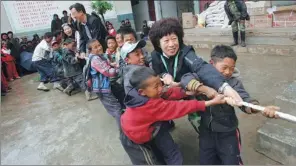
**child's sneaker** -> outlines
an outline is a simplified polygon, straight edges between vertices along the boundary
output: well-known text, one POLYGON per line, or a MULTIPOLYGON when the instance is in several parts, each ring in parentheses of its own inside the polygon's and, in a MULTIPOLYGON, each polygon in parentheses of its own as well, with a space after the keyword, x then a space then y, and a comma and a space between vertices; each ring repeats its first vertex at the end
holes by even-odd
POLYGON ((74 88, 72 84, 70 84, 62 91, 65 93, 70 96, 71 96, 71 92, 74 88))
POLYGON ((63 91, 64 90, 60 84, 61 83, 55 82, 54 83, 53 89, 57 89, 61 91, 63 91))
POLYGON ((87 101, 95 100, 96 99, 100 97, 96 94, 94 94, 90 92, 87 90, 86 89, 85 94, 87 101))
POLYGON ((39 90, 46 91, 46 92, 50 90, 45 86, 43 82, 41 82, 37 88, 37 90, 39 90))

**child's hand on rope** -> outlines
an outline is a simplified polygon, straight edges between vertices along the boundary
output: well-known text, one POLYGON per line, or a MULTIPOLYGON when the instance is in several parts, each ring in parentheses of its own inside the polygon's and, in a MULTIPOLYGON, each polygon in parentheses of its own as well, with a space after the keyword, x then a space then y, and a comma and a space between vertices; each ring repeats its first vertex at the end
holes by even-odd
MULTIPOLYGON (((253 109, 249 107, 246 107, 245 110, 248 114, 250 114, 254 113, 255 114, 259 112, 259 110, 253 109)), ((259 105, 259 102, 255 100, 253 101, 250 102, 250 103, 255 105, 259 105)))
POLYGON ((264 111, 262 113, 263 115, 269 118, 279 118, 279 117, 276 113, 276 111, 278 111, 281 109, 279 107, 273 106, 269 106, 265 107, 264 111))

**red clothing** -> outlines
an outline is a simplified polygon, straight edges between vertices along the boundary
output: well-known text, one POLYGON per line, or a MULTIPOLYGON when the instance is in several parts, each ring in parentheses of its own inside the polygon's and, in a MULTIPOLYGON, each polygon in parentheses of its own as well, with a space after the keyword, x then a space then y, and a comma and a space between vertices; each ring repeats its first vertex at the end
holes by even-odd
POLYGON ((7 50, 4 46, 1 50, 1 61, 3 62, 7 62, 14 61, 15 60, 13 56, 10 55, 10 50, 7 50))
MULTIPOLYGON (((182 101, 170 101, 160 98, 158 99, 150 99, 144 104, 140 106, 132 108, 128 107, 125 112, 121 117, 121 123, 122 129, 126 136, 134 142, 138 144, 142 144, 147 142, 151 140, 154 129, 152 125, 156 122, 161 121, 166 121, 179 118, 184 116, 187 114, 199 111, 205 111, 205 102, 203 101, 192 100, 182 101)), ((184 97, 185 93, 180 94, 180 88, 174 88, 170 90, 171 94, 169 95, 170 99, 172 97, 175 99, 179 98, 179 99, 184 97)))
POLYGON ((116 36, 116 31, 113 27, 112 29, 108 30, 108 34, 111 36, 117 37, 116 36))
POLYGON ((2 49, 1 51, 1 55, 2 54, 5 56, 1 56, 1 61, 5 63, 7 75, 7 79, 10 80, 14 78, 18 78, 19 77, 15 64, 13 56, 12 56, 9 54, 4 53, 2 49))
POLYGON ((8 90, 8 83, 2 70, 1 71, 1 80, 2 86, 1 84, 2 88, 0 89, 4 89, 2 90, 6 91, 8 90))

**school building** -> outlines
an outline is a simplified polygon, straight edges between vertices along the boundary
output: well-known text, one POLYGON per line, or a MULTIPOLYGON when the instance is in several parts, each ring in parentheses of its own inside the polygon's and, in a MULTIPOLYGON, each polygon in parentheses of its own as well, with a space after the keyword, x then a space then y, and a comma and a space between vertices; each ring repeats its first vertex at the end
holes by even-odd
MULTIPOLYGON (((1 1, 1 32, 13 31, 18 36, 24 36, 22 35, 30 36, 35 33, 41 34, 49 30, 53 14, 57 14, 62 18, 62 11, 67 10, 70 14, 69 6, 77 2, 84 4, 84 5, 88 14, 94 10, 91 7, 91 1, 1 1)), ((213 0, 188 0, 184 1, 168 0, 128 0, 124 1, 108 1, 113 5, 113 9, 104 15, 106 20, 111 22, 117 30, 118 29, 122 20, 129 19, 132 25, 137 31, 141 31, 143 22, 144 20, 151 21, 155 21, 163 18, 172 17, 179 18, 181 21, 182 13, 187 12, 192 12, 193 14, 197 14, 205 10, 213 0)), ((295 4, 295 1, 271 1, 272 6, 285 6, 295 4)))

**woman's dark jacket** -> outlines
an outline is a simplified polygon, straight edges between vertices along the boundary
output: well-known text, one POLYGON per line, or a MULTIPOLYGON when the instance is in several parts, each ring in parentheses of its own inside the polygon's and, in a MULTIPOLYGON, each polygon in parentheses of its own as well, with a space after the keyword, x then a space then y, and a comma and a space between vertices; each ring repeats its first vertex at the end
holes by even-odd
MULTIPOLYGON (((200 79, 202 83, 213 88, 218 91, 218 90, 222 85, 225 81, 225 79, 212 65, 207 63, 201 57, 197 56, 192 46, 189 46, 183 45, 180 50, 178 63, 177 68, 176 77, 174 81, 176 82, 180 82, 182 76, 187 73, 196 73, 197 75, 200 79)), ((162 76, 164 73, 168 73, 173 76, 174 58, 175 60, 176 56, 168 58, 164 57, 165 60, 167 64, 168 68, 169 71, 166 71, 166 69, 161 59, 162 53, 155 51, 154 50, 151 54, 152 58, 152 67, 154 71, 158 74, 162 76)))

